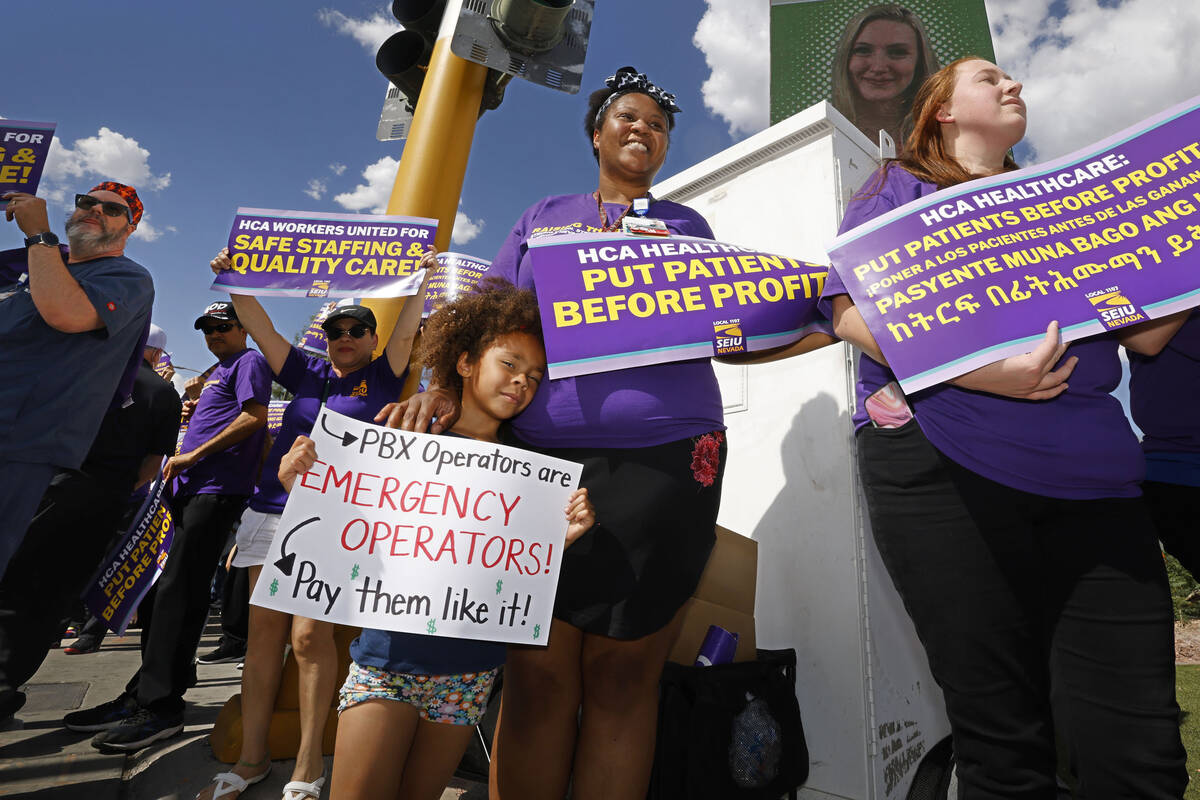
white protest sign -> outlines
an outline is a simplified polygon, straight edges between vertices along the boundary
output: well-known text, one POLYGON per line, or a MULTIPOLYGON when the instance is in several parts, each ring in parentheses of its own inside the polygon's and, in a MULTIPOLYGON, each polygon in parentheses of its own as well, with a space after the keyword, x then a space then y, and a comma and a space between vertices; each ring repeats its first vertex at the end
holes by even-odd
POLYGON ((520 449, 453 436, 410 433, 369 424, 322 408, 312 434, 319 460, 294 484, 251 602, 295 615, 352 625, 413 633, 542 645, 548 636, 567 524, 563 511, 580 478, 581 465, 520 449))

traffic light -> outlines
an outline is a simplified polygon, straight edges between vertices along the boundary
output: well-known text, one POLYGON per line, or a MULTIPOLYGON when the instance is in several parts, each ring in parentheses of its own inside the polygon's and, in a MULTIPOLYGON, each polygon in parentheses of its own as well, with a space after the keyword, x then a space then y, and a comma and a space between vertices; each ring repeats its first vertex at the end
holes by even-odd
MULTIPOLYGON (((511 77, 520 77, 532 82, 570 93, 579 92, 595 0, 463 0, 451 45, 455 56, 487 66, 494 74, 489 75, 489 88, 497 83, 502 94, 504 82, 511 77)), ((488 108, 488 97, 483 104, 488 108)))
POLYGON ((493 0, 489 15, 492 25, 509 50, 525 55, 532 55, 549 51, 561 41, 566 32, 564 22, 575 0, 493 0))
POLYGON ((377 51, 376 64, 381 73, 405 95, 409 112, 415 108, 445 9, 448 0, 392 0, 392 14, 406 28, 389 37, 377 51))

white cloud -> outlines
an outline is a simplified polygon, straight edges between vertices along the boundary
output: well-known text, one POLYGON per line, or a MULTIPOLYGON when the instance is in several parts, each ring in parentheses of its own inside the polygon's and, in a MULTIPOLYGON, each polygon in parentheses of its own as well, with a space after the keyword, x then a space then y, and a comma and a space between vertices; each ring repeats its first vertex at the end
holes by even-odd
POLYGON ((362 176, 365 181, 349 192, 339 194, 334 196, 333 200, 347 210, 356 212, 385 213, 399 163, 398 159, 386 156, 363 169, 362 176))
MULTIPOLYGON (((349 211, 385 214, 399 164, 399 160, 386 156, 367 166, 362 173, 363 182, 350 191, 335 195, 333 201, 349 211)), ((452 235, 452 242, 459 245, 468 243, 480 235, 485 223, 479 219, 472 219, 460 209, 456 213, 452 235)))
POLYGON ((1060 18, 1049 17, 1045 0, 987 0, 998 60, 1006 70, 1026 83, 1023 94, 1028 104, 1030 121, 1026 139, 1037 161, 1049 160, 1095 142, 1192 96, 1200 84, 1200 62, 1192 55, 1200 36, 1200 5, 1193 0, 1127 0, 1119 5, 1101 5, 1100 0, 1068 0, 1066 14, 1060 18))
POLYGON ((474 239, 481 233, 485 223, 479 219, 474 220, 467 216, 460 208, 456 213, 451 239, 453 244, 463 245, 468 243, 474 239))
POLYGON ((310 180, 304 193, 315 200, 320 200, 327 190, 327 183, 323 180, 315 178, 310 180))
POLYGON ((347 165, 340 163, 333 163, 328 166, 330 170, 334 175, 338 176, 342 175, 347 169, 347 165))
POLYGON ((170 185, 171 173, 154 174, 149 167, 150 151, 140 145, 137 140, 102 126, 95 136, 77 139, 72 147, 65 146, 58 137, 53 138, 45 169, 44 177, 62 191, 67 184, 77 183, 79 179, 111 180, 135 186, 139 191, 164 189, 170 185))
POLYGON ((708 8, 700 21, 693 37, 693 43, 704 55, 711 72, 701 88, 706 108, 726 121, 731 135, 756 133, 769 125, 769 4, 763 0, 705 0, 708 8))
POLYGON ((392 16, 379 11, 369 18, 361 19, 350 17, 339 11, 332 9, 323 9, 318 12, 318 18, 322 23, 340 33, 351 36, 373 54, 387 38, 403 28, 392 16))
POLYGON ((158 240, 165 232, 176 233, 178 229, 174 226, 167 226, 160 228, 151 223, 150 218, 151 214, 144 214, 131 238, 147 242, 152 242, 158 240))

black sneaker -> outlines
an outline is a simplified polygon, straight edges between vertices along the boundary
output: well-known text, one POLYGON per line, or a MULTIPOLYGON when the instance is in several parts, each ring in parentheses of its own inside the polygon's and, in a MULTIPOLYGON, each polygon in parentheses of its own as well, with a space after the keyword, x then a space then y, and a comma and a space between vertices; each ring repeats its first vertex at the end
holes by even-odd
POLYGON ((195 663, 205 665, 212 665, 242 661, 245 657, 246 649, 245 644, 231 644, 222 640, 217 648, 208 653, 197 658, 195 663))
POLYGON ((65 648, 64 652, 69 655, 95 653, 99 651, 103 638, 94 634, 83 633, 73 643, 65 648))
POLYGON ((92 708, 71 712, 63 717, 63 724, 69 730, 80 732, 88 732, 105 731, 118 725, 137 711, 137 701, 131 696, 123 694, 116 699, 92 708))
POLYGON ((97 734, 91 741, 92 746, 101 750, 134 751, 142 748, 156 741, 167 739, 179 734, 183 728, 183 716, 181 712, 173 714, 159 714, 148 709, 137 709, 134 713, 115 727, 97 734))

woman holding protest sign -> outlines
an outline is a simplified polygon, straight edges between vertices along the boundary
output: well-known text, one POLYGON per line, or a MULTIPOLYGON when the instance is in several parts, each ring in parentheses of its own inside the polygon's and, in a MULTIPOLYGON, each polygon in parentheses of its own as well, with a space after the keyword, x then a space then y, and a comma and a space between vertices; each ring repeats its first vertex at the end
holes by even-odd
MULTIPOLYGON (((441 796, 483 716, 498 667, 505 660, 505 646, 500 643, 365 628, 351 646, 353 662, 341 692, 338 732, 333 771, 332 795, 338 798, 432 800, 441 796)), ((460 397, 462 413, 446 435, 498 443, 500 424, 524 409, 539 390, 546 368, 535 295, 502 282, 488 282, 479 290, 450 301, 431 317, 423 333, 420 360, 433 371, 434 379, 460 397)), ((286 488, 316 463, 313 441, 301 436, 280 464, 280 479, 286 488)), ((592 525, 595 516, 585 489, 576 489, 565 508, 568 546, 592 525)))
MULTIPOLYGON (((564 555, 548 646, 509 646, 505 670, 504 701, 493 754, 492 794, 512 800, 562 799, 570 780, 574 798, 645 798, 654 751, 659 677, 682 620, 681 609, 695 587, 713 546, 726 448, 720 394, 710 361, 706 358, 550 380, 511 426, 521 445, 584 465, 582 481, 596 507, 598 523, 564 555)), ((689 207, 653 198, 648 190, 665 159, 677 108, 673 97, 631 67, 624 67, 591 95, 583 125, 599 167, 598 188, 591 192, 547 197, 529 208, 515 224, 488 273, 535 290, 529 255, 530 238, 558 233, 616 232, 630 216, 661 221, 671 233, 713 238, 707 222, 689 207)), ((408 429, 423 429, 432 413, 447 421, 457 412, 450 393, 434 390, 418 395, 391 414, 393 422, 408 429)))
POLYGON ((939 65, 920 19, 908 9, 895 3, 868 6, 849 20, 840 39, 834 56, 831 99, 833 106, 874 142, 880 130, 886 131, 900 150, 913 121, 908 116, 915 94, 926 78, 938 70, 939 65))
MULTIPOLYGON (((1161 555, 1137 485, 1143 468, 1138 444, 1112 391, 1120 380, 1119 345, 1144 353, 1158 352, 1182 322, 1181 314, 1072 343, 1067 360, 1054 322, 1034 352, 995 363, 906 398, 895 383, 881 350, 832 269, 824 291, 838 334, 863 349, 855 420, 861 477, 878 549, 915 626, 947 703, 961 797, 1055 797, 1056 733, 1067 742, 1079 792, 1094 796, 1180 797, 1187 780, 1175 701, 1171 606, 1161 555)), ((913 107, 914 129, 901 158, 888 162, 851 202, 842 224, 843 232, 918 198, 975 178, 1017 169, 1008 152, 1024 135, 1026 120, 1020 85, 994 64, 972 57, 952 62, 922 85, 913 107)))
MULTIPOLYGON (((370 309, 357 305, 338 306, 322 324, 327 338, 328 361, 302 353, 278 333, 262 305, 252 295, 231 295, 239 321, 259 347, 278 383, 295 394, 283 416, 281 430, 265 462, 258 485, 239 526, 233 566, 249 568, 251 593, 268 555, 287 495, 277 476, 280 461, 298 435, 310 433, 321 405, 360 420, 370 420, 381 407, 399 397, 407 373, 408 361, 422 309, 424 282, 414 301, 406 302, 381 358, 372 358, 378 343, 376 318, 370 309)), ((291 781, 285 787, 285 800, 319 797, 324 784, 322 742, 326 719, 338 680, 333 624, 251 605, 245 665, 242 677, 242 749, 233 770, 220 773, 198 797, 205 800, 236 796, 268 774, 271 764, 266 742, 282 671, 282 651, 290 639, 299 670, 300 744, 291 781)), ((210 263, 215 273, 232 268, 227 248, 210 263)), ((430 253, 421 262, 427 280, 434 257, 430 253)))

